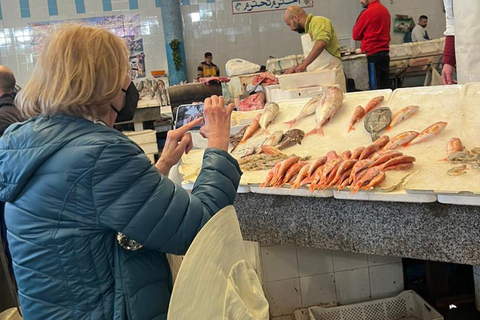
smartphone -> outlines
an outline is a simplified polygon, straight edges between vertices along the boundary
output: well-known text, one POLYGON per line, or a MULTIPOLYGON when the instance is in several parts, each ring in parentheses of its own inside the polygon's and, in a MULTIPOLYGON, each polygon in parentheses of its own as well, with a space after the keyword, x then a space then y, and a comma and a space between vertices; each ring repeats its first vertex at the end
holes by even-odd
MULTIPOLYGON (((175 128, 177 129, 186 124, 203 116, 203 112, 204 104, 202 103, 194 103, 188 104, 181 105, 177 108, 175 124, 175 128)), ((203 124, 193 127, 192 130, 199 130, 203 124)))

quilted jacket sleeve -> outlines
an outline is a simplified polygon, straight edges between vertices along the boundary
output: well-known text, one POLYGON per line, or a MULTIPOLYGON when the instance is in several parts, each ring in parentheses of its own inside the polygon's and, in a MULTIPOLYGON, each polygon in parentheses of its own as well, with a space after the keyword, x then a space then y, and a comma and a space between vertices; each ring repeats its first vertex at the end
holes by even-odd
POLYGON ((103 226, 123 233, 148 248, 176 254, 184 254, 200 229, 212 216, 222 208, 233 203, 241 174, 237 161, 226 152, 215 149, 207 149, 204 155, 202 169, 191 195, 167 178, 160 175, 156 168, 150 164, 147 158, 136 145, 129 143, 107 145, 100 155, 92 172, 92 195, 97 211, 98 223, 103 226))

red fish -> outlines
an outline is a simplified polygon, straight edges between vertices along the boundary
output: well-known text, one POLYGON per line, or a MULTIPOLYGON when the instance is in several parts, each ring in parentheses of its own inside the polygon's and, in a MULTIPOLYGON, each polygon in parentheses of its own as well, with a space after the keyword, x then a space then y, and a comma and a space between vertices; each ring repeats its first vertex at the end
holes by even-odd
POLYGON ((355 130, 355 126, 354 128, 355 123, 359 120, 365 115, 365 111, 362 106, 357 106, 355 109, 355 110, 350 121, 350 124, 348 132, 355 130))
POLYGON ((422 131, 419 135, 409 142, 406 146, 416 144, 424 141, 429 139, 430 138, 439 134, 445 129, 448 123, 446 122, 437 122, 428 127, 422 131))
POLYGON ((384 101, 384 96, 378 96, 369 101, 365 107, 365 115, 369 113, 369 112, 373 110, 380 105, 380 103, 384 101))

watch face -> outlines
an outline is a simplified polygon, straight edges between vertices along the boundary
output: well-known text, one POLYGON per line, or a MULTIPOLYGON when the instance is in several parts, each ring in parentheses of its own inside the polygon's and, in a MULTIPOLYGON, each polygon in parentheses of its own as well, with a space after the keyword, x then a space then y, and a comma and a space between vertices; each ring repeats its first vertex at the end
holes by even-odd
MULTIPOLYGON (((203 112, 204 104, 202 103, 195 104, 181 105, 178 107, 176 115, 175 128, 179 128, 184 125, 199 118, 203 116, 203 112)), ((199 130, 203 123, 202 124, 191 129, 193 130, 199 130)))

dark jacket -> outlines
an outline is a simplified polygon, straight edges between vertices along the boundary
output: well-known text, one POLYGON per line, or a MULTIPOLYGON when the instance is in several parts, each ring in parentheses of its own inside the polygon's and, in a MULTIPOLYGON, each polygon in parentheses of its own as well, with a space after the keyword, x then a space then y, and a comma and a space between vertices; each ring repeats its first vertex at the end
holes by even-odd
POLYGON ((63 115, 40 116, 10 127, 0 141, 0 200, 6 201, 5 214, 8 240, 12 255, 20 302, 26 319, 165 319, 172 287, 171 275, 165 253, 184 254, 200 229, 220 209, 233 203, 240 178, 240 171, 237 161, 226 152, 215 149, 206 149, 202 169, 191 194, 161 175, 138 146, 121 133, 111 128, 80 118, 63 115), (145 246, 137 251, 128 251, 117 243, 117 231, 145 246))
POLYGON ((4 94, 4 95, 0 97, 0 138, 6 129, 13 123, 22 121, 22 116, 21 118, 20 112, 14 105, 14 100, 13 96, 8 94, 4 94))

